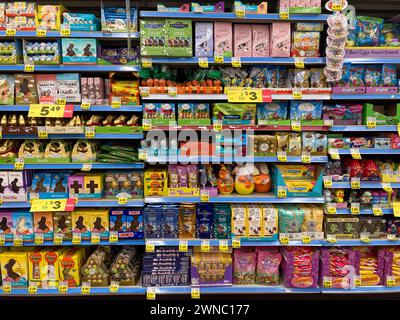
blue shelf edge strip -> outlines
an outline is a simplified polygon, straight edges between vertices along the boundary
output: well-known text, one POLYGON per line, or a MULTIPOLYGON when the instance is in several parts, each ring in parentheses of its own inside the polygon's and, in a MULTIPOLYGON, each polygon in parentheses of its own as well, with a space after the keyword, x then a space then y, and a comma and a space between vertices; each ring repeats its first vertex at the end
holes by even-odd
MULTIPOLYGON (((182 162, 215 163, 221 163, 222 160, 224 163, 231 162, 279 162, 277 156, 267 156, 263 157, 255 156, 240 157, 234 156, 212 156, 214 157, 193 156, 189 157, 185 156, 174 156, 172 155, 167 158, 163 156, 148 156, 147 161, 149 163, 173 163, 182 162)), ((328 162, 328 156, 310 156, 311 163, 324 163, 328 162)), ((287 156, 287 162, 289 163, 293 162, 298 163, 302 163, 302 158, 299 156, 287 156)))
MULTIPOLYGON (((360 188, 364 189, 365 188, 382 188, 382 183, 380 182, 373 182, 361 181, 360 184, 360 188)), ((351 188, 351 183, 349 182, 332 182, 332 188, 335 189, 347 189, 351 188)), ((394 188, 400 188, 400 183, 390 183, 391 187, 394 188)))
MULTIPOLYGON (((400 149, 388 149, 368 148, 358 148, 360 149, 354 148, 358 150, 359 150, 360 154, 363 155, 391 155, 396 154, 396 155, 400 154, 400 149)), ((351 150, 349 149, 340 149, 339 147, 338 151, 339 155, 351 155, 351 150)))
MULTIPOLYGON (((142 133, 134 134, 102 134, 96 133, 94 138, 91 138, 96 140, 103 139, 143 139, 144 135, 142 133)), ((86 139, 86 138, 85 134, 48 134, 48 138, 51 139, 86 139)), ((2 139, 38 139, 38 135, 10 135, 4 134, 2 139)))
MULTIPOLYGON (((79 199, 75 207, 123 207, 144 207, 144 200, 128 200, 127 205, 120 205, 117 200, 110 200, 106 199, 100 200, 83 200, 79 199)), ((27 209, 31 207, 30 202, 4 202, 0 207, 2 209, 11 209, 16 208, 14 209, 22 208, 27 209)))
MULTIPOLYGON (((82 169, 84 164, 80 163, 68 163, 66 164, 24 164, 24 169, 61 169, 59 170, 68 169, 82 169)), ((110 169, 144 169, 144 163, 137 162, 139 163, 116 164, 98 163, 91 163, 91 169, 105 169, 103 170, 110 169)), ((14 170, 14 164, 0 164, 0 170, 14 170)))
MULTIPOLYGON (((209 197, 209 202, 212 203, 324 203, 324 197, 302 198, 280 198, 272 196, 258 196, 254 195, 247 197, 233 196, 213 197, 209 197)), ((170 203, 189 202, 200 203, 200 197, 145 197, 145 203, 170 203)))
MULTIPOLYGON (((124 65, 62 65, 34 65, 34 72, 133 72, 140 71, 140 66, 136 65, 130 65, 132 66, 124 65)), ((24 65, 18 64, 20 65, 0 65, 0 72, 24 72, 24 65)))
MULTIPOLYGON (((284 58, 272 57, 271 58, 265 57, 241 57, 240 60, 242 64, 262 63, 275 64, 294 64, 296 58, 292 57, 288 58, 284 58)), ((152 63, 161 64, 199 64, 199 57, 191 57, 189 58, 151 58, 152 63)), ((326 59, 322 57, 320 58, 305 58, 304 63, 307 64, 325 64, 326 59)), ((230 64, 232 61, 232 57, 224 57, 224 64, 230 64)), ((208 57, 207 59, 208 63, 212 64, 215 63, 214 57, 208 57)))
MULTIPOLYGON (((112 108, 111 105, 91 105, 89 110, 83 110, 81 109, 81 105, 74 105, 74 112, 82 111, 83 112, 142 112, 143 110, 142 106, 140 105, 134 106, 136 105, 123 105, 119 108, 112 108)), ((30 107, 29 105, 0 105, 0 112, 8 111, 13 112, 28 112, 30 107)))
MULTIPOLYGON (((105 40, 106 39, 123 39, 128 38, 128 32, 113 33, 115 32, 91 31, 70 31, 70 35, 67 37, 61 36, 60 31, 46 31, 46 38, 93 38, 105 40)), ((0 33, 0 37, 9 38, 36 38, 37 36, 36 31, 19 31, 17 30, 15 35, 11 37, 12 36, 6 36, 6 31, 2 30, 0 33)), ((139 32, 131 32, 130 36, 132 40, 133 39, 137 39, 141 36, 139 32)), ((43 38, 42 36, 37 38, 43 38)))

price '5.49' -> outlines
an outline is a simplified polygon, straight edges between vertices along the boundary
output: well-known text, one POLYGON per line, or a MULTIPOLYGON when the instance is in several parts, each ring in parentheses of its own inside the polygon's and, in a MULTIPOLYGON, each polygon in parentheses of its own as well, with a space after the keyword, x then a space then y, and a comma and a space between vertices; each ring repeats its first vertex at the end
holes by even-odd
POLYGON ((68 105, 46 104, 31 104, 29 108, 29 111, 28 116, 31 117, 40 117, 61 118, 71 118, 73 115, 73 105, 68 105))

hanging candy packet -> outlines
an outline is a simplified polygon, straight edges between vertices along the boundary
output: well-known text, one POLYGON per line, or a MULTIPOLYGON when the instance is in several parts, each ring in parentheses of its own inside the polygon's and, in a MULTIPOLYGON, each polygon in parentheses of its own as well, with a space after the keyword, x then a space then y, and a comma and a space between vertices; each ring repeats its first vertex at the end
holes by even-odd
POLYGON ((357 46, 378 46, 379 42, 380 34, 383 24, 383 19, 371 17, 359 16, 357 18, 357 46))
POLYGON ((365 86, 368 87, 378 87, 381 81, 381 71, 382 69, 380 65, 369 65, 366 67, 365 74, 365 86))
POLYGON ((382 67, 382 74, 380 84, 380 86, 387 87, 396 87, 397 85, 397 69, 395 64, 383 64, 382 67))

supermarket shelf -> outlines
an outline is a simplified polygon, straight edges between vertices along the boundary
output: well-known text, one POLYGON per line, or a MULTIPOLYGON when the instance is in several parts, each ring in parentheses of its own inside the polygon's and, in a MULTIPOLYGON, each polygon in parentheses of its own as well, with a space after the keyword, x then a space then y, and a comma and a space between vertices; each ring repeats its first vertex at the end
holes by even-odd
MULTIPOLYGON (((354 148, 358 150, 359 150, 360 154, 363 155, 399 155, 400 153, 400 149, 387 149, 367 148, 359 148, 361 149, 354 148)), ((349 149, 339 149, 341 148, 337 149, 339 154, 342 155, 351 155, 351 150, 349 149)), ((329 149, 328 152, 329 154, 329 149)))
MULTIPOLYGON (((294 198, 280 198, 275 196, 271 194, 259 194, 255 193, 250 195, 243 195, 235 194, 226 196, 222 195, 215 197, 209 197, 209 202, 212 203, 324 203, 324 197, 308 197, 302 198, 298 197, 294 198)), ((194 197, 167 197, 169 196, 163 197, 152 196, 152 197, 145 197, 145 203, 155 204, 160 203, 171 203, 190 202, 199 203, 200 201, 200 196, 194 197)))
MULTIPOLYGON (((72 295, 82 295, 82 287, 74 287, 72 288, 68 288, 68 291, 65 293, 60 293, 57 288, 53 289, 38 288, 36 294, 31 294, 28 292, 28 288, 12 288, 11 293, 4 293, 1 287, 0 290, 0 295, 5 296, 30 296, 34 297, 37 295, 48 296, 61 295, 59 296, 72 295)), ((90 288, 90 295, 139 295, 145 294, 146 291, 145 288, 137 286, 127 287, 120 286, 117 293, 111 293, 109 287, 94 287, 90 288)))
POLYGON ((330 128, 331 131, 346 132, 397 132, 397 126, 393 125, 379 125, 374 128, 369 128, 365 125, 335 125, 330 128))
MULTIPOLYGON (((360 184, 360 188, 364 189, 369 188, 382 188, 382 183, 378 181, 370 181, 372 182, 366 181, 361 181, 360 184)), ((351 183, 349 182, 332 182, 332 188, 335 189, 347 189, 351 188, 351 183)), ((391 187, 394 188, 400 188, 400 183, 390 183, 391 187)))
POLYGON ((381 100, 385 100, 400 99, 400 94, 332 94, 332 100, 381 100))
MULTIPOLYGON (((246 14, 245 18, 240 18, 235 15, 235 13, 231 13, 227 12, 223 13, 205 13, 183 12, 168 12, 146 11, 140 11, 140 17, 145 18, 176 18, 197 20, 218 21, 241 22, 262 22, 264 23, 272 21, 279 21, 281 20, 278 13, 268 14, 246 14)), ((290 14, 288 21, 302 21, 325 22, 329 15, 327 14, 318 14, 314 15, 310 14, 290 14)))
MULTIPOLYGON (((117 243, 111 243, 107 240, 101 240, 99 243, 95 244, 96 245, 144 245, 145 241, 140 239, 130 240, 123 240, 119 239, 117 243)), ((76 243, 73 244, 71 240, 64 240, 62 243, 63 246, 87 246, 94 245, 90 240, 82 240, 80 244, 76 243)), ((42 246, 59 246, 58 244, 54 244, 54 242, 52 241, 44 241, 42 246)), ((25 247, 33 246, 37 246, 38 245, 33 242, 24 242, 23 245, 25 247)), ((14 247, 13 242, 6 242, 4 246, 7 247, 14 247)))
MULTIPOLYGON (((79 199, 75 207, 140 207, 144 206, 144 200, 128 200, 127 205, 120 205, 117 200, 104 199, 96 200, 87 200, 79 199)), ((3 202, 0 208, 4 209, 23 208, 30 208, 31 206, 29 202, 3 202)))
MULTIPOLYGON (((277 156, 255 157, 248 156, 246 157, 232 157, 228 155, 219 157, 217 156, 212 157, 194 156, 189 157, 185 156, 171 156, 167 157, 163 156, 148 156, 147 162, 150 163, 208 163, 230 163, 235 162, 239 163, 248 162, 279 162, 277 156)), ((328 162, 328 156, 311 156, 311 163, 324 163, 328 162)), ((302 163, 302 160, 300 156, 287 156, 288 163, 302 163)))
MULTIPOLYGON (((278 65, 287 64, 295 64, 295 58, 278 58, 256 57, 241 57, 240 60, 241 64, 261 64, 280 64, 278 65)), ((200 62, 198 57, 192 57, 190 58, 151 58, 152 63, 159 64, 187 65, 196 65, 200 62)), ((325 58, 305 58, 304 63, 308 65, 319 65, 325 63, 325 58)), ((232 64, 232 58, 228 57, 224 57, 224 64, 232 64)), ((215 64, 214 57, 207 58, 209 64, 215 64)))
MULTIPOLYGON (((36 72, 131 72, 140 71, 140 66, 133 66, 111 65, 35 65, 34 70, 36 72)), ((0 65, 0 72, 24 72, 24 65, 0 65)))
MULTIPOLYGON (((336 214, 342 214, 351 215, 351 209, 349 208, 339 208, 337 209, 336 210, 336 214)), ((373 210, 371 209, 360 209, 360 214, 363 215, 373 215, 373 210)), ((393 209, 386 209, 382 208, 382 213, 385 215, 389 215, 393 214, 393 209)))
MULTIPOLYGON (((108 139, 119 140, 126 139, 143 139, 144 135, 142 133, 134 134, 102 134, 96 133, 94 138, 91 139, 97 139, 95 140, 108 139)), ((48 134, 48 138, 51 139, 86 139, 86 138, 85 134, 48 134)), ((38 139, 38 135, 31 134, 29 135, 11 135, 3 134, 3 139, 38 139)))
MULTIPOLYGON (((90 106, 90 109, 88 110, 81 109, 81 105, 74 105, 74 112, 81 112, 79 111, 86 112, 142 112, 142 109, 143 110, 141 105, 135 106, 122 105, 120 108, 113 108, 109 105, 94 105, 90 106)), ((1 105, 0 108, 0 112, 4 112, 8 111, 13 112, 28 112, 30 107, 29 105, 1 105)))
MULTIPOLYGON (((102 40, 113 39, 124 39, 128 38, 128 32, 122 33, 115 33, 99 31, 70 31, 70 36, 66 37, 65 38, 93 38, 102 40)), ((0 33, 0 37, 5 38, 34 38, 43 39, 43 37, 37 37, 36 31, 16 31, 15 35, 11 37, 6 35, 6 31, 2 30, 0 33)), ((46 38, 64 38, 60 33, 59 31, 46 31, 46 38)), ((130 35, 131 39, 137 39, 141 36, 139 32, 132 32, 130 35)))
MULTIPOLYGON (((178 246, 183 241, 187 241, 188 246, 201 246, 203 241, 208 241, 210 246, 219 246, 221 241, 227 241, 228 246, 232 245, 232 239, 146 239, 146 243, 150 243, 156 246, 178 246)), ((283 245, 277 240, 267 241, 269 240, 259 240, 255 238, 251 240, 246 240, 240 239, 240 245, 243 246, 286 246, 288 245, 283 245)), ((290 241, 289 244, 291 246, 322 246, 323 242, 322 240, 314 240, 310 243, 303 243, 300 241, 290 241)))
POLYGON ((399 58, 398 56, 390 57, 371 57, 367 56, 368 57, 355 57, 349 58, 351 57, 346 58, 345 56, 345 62, 348 62, 354 64, 386 64, 384 63, 393 64, 399 64, 400 62, 399 58))
MULTIPOLYGON (((88 164, 78 163, 52 164, 45 164, 24 164, 24 169, 44 169, 49 170, 51 169, 64 170, 72 169, 81 170, 83 166, 88 164)), ((115 163, 88 163, 91 165, 91 169, 109 170, 116 169, 144 169, 144 163, 138 162, 136 163, 123 163, 119 164, 115 163)), ((0 170, 14 170, 14 164, 0 164, 0 170)))
MULTIPOLYGON (((173 96, 166 94, 151 94, 146 97, 141 97, 142 100, 184 100, 188 101, 195 100, 201 100, 208 101, 206 100, 215 101, 225 101, 229 98, 224 94, 180 94, 173 96)), ((302 100, 331 100, 331 95, 329 94, 303 94, 302 100)), ((271 94, 272 100, 295 100, 291 94, 271 94)))
MULTIPOLYGON (((284 126, 280 125, 278 126, 270 125, 223 125, 221 130, 243 130, 266 131, 292 131, 292 127, 288 125, 284 126)), ((182 126, 177 125, 175 126, 152 126, 151 130, 161 130, 165 131, 182 130, 213 130, 213 125, 197 126, 192 126, 188 125, 182 126)), ((301 131, 329 131, 329 126, 312 126, 306 125, 308 126, 301 126, 301 131)))
POLYGON ((337 239, 336 243, 332 243, 327 241, 328 240, 324 240, 323 245, 323 246, 327 247, 336 246, 383 246, 400 245, 400 239, 398 240, 388 240, 372 239, 368 242, 361 241, 360 239, 346 240, 337 239))
POLYGON ((358 287, 346 289, 328 288, 322 288, 321 290, 323 294, 347 294, 364 293, 368 294, 369 293, 400 293, 400 287, 396 287, 374 286, 366 286, 364 287, 358 287))

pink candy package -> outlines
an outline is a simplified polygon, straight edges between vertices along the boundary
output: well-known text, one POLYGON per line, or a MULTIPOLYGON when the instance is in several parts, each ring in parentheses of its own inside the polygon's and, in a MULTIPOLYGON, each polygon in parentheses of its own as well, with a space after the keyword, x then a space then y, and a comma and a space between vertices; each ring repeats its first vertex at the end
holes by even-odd
POLYGON ((360 275, 361 286, 377 286, 383 284, 384 264, 385 264, 384 257, 385 259, 385 254, 384 250, 378 249, 375 247, 355 247, 354 250, 356 252, 358 265, 356 266, 357 274, 360 275))
POLYGON ((223 55, 226 57, 231 57, 233 52, 232 49, 233 48, 232 41, 233 38, 232 33, 232 23, 226 22, 215 22, 214 25, 214 54, 217 55, 223 55))
POLYGON ((279 267, 281 263, 282 259, 282 255, 277 248, 270 248, 256 247, 257 258, 256 281, 257 284, 268 285, 279 285, 279 267))
POLYGON ((251 57, 252 55, 252 34, 251 25, 247 24, 235 24, 234 27, 234 56, 237 57, 251 57))
POLYGON ((252 27, 252 56, 255 57, 269 57, 269 53, 270 49, 269 46, 270 42, 269 35, 269 25, 259 24, 253 24, 252 27))
POLYGON ((272 22, 271 41, 271 57, 290 57, 291 47, 291 27, 290 23, 286 22, 272 22))
POLYGON ((234 252, 233 264, 234 268, 233 273, 233 280, 235 284, 254 284, 256 276, 255 269, 256 271, 256 259, 257 255, 253 248, 245 248, 243 249, 236 249, 234 252))
POLYGON ((316 288, 318 285, 319 259, 319 252, 317 248, 309 247, 293 247, 282 248, 283 262, 282 264, 283 270, 284 285, 289 288, 316 288))

